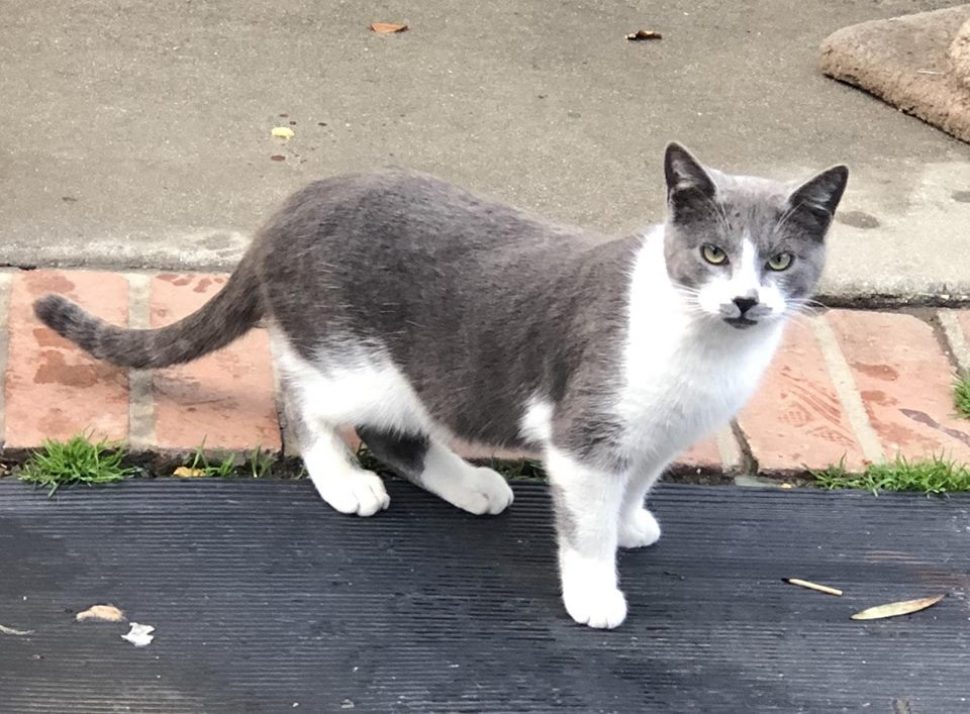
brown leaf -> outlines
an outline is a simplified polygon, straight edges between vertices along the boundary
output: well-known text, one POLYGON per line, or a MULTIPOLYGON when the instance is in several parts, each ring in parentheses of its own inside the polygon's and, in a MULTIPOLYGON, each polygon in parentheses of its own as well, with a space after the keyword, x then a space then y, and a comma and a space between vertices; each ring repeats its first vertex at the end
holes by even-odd
POLYGON ((172 475, 176 477, 189 478, 205 477, 206 473, 203 469, 194 468, 182 466, 175 469, 172 475))
POLYGON ((869 608, 853 614, 850 618, 856 620, 868 620, 888 618, 917 612, 933 606, 942 600, 946 595, 941 595, 905 601, 899 601, 869 608))
POLYGON ((626 40, 633 41, 658 40, 662 39, 662 34, 658 32, 650 30, 641 30, 643 29, 635 31, 637 32, 626 35, 626 40))
POLYGON ((95 605, 82 612, 77 613, 76 617, 76 621, 95 620, 113 622, 120 622, 125 620, 125 616, 122 610, 110 604, 108 605, 95 605))
POLYGON ((390 34, 403 32, 409 29, 407 24, 376 22, 369 25, 369 29, 374 32, 380 34, 390 34))

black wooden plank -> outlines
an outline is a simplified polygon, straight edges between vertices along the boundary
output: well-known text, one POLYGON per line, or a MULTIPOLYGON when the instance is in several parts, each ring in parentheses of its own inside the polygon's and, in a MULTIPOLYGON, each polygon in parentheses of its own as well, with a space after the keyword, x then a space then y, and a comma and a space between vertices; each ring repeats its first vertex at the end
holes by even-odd
POLYGON ((405 484, 391 483, 392 509, 370 520, 341 516, 320 503, 308 482, 157 479, 106 489, 65 490, 53 499, 9 480, 0 481, 0 624, 36 631, 27 638, 0 634, 0 712, 28 712, 361 712, 858 712, 933 714, 970 711, 970 611, 966 598, 970 572, 970 499, 679 486, 661 486, 653 501, 666 536, 652 549, 623 554, 620 567, 632 614, 620 630, 603 632, 576 626, 565 616, 558 597, 549 506, 543 485, 517 483, 514 509, 496 518, 472 518, 405 484), (125 608, 133 620, 157 626, 155 642, 139 650, 120 639, 125 625, 74 623, 74 612, 105 601, 125 608), (851 622, 849 614, 868 605, 947 591, 944 602, 916 616, 867 623, 851 622), (842 586, 847 595, 837 598, 784 585, 786 575, 842 586))

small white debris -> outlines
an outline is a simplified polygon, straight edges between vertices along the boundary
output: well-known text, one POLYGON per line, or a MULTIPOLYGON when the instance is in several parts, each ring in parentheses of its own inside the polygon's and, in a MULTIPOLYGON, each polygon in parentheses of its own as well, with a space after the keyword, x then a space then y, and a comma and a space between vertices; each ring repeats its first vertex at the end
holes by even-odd
POLYGON ((155 627, 150 625, 145 625, 134 622, 130 623, 130 631, 126 634, 121 636, 124 640, 128 641, 137 647, 145 647, 153 641, 155 627))
POLYGON ((35 630, 21 630, 16 628, 0 625, 0 633, 8 635, 17 636, 28 636, 34 634, 35 630))

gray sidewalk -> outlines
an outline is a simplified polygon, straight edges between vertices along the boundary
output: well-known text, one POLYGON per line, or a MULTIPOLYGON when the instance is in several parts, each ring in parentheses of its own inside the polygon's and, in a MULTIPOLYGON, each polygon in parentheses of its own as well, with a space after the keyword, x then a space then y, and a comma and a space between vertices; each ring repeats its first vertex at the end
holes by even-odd
POLYGON ((713 166, 791 178, 836 162, 849 162, 854 174, 836 231, 826 289, 840 294, 970 292, 970 147, 816 72, 817 45, 833 30, 854 22, 952 5, 942 0, 767 0, 744 3, 686 0, 657 3, 550 3, 539 0, 487 3, 429 0, 420 3, 204 2, 197 0, 167 4, 91 2, 69 8, 52 0, 39 0, 6 13, 0 37, 0 262, 17 265, 93 265, 109 267, 230 268, 266 212, 287 192, 316 177, 395 164, 423 169, 549 216, 608 231, 627 231, 656 219, 662 207, 661 150, 669 139, 681 140, 713 166), (386 38, 369 33, 367 24, 376 20, 408 21, 411 31, 386 38), (623 35, 642 27, 663 32, 660 42, 628 43, 623 35), (269 136, 272 126, 292 124, 296 137, 286 144, 269 136))

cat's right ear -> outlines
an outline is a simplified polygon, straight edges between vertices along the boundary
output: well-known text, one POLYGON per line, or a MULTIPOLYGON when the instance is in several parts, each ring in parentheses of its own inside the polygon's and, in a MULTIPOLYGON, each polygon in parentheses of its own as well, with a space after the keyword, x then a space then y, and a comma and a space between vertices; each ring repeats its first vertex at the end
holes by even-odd
POLYGON ((664 169, 667 188, 668 205, 674 221, 684 220, 699 213, 705 213, 710 211, 716 188, 713 181, 701 165, 686 148, 672 141, 665 150, 664 169))

